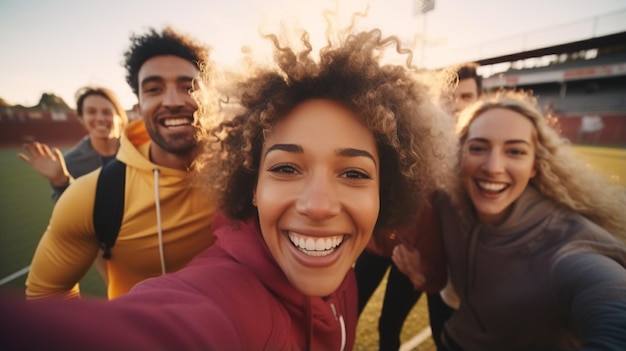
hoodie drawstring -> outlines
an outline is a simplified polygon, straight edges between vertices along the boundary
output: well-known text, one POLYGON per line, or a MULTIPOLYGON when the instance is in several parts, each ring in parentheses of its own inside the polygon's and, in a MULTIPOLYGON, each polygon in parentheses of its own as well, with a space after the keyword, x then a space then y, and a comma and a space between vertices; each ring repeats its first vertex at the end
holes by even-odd
POLYGON ((339 321, 341 328, 341 346, 340 351, 344 351, 345 349, 347 336, 346 338, 346 332, 345 323, 342 315, 337 316, 337 312, 333 303, 331 303, 330 306, 334 315, 335 319, 339 321))
POLYGON ((342 336, 341 349, 339 350, 343 351, 345 350, 346 342, 346 332, 345 323, 343 317, 344 316, 339 316, 340 325, 341 325, 342 336))
POLYGON ((153 169, 154 178, 155 200, 157 223, 158 238, 159 250, 161 266, 162 275, 166 275, 166 269, 164 256, 163 239, 162 227, 161 218, 160 201, 159 184, 159 169, 153 169))

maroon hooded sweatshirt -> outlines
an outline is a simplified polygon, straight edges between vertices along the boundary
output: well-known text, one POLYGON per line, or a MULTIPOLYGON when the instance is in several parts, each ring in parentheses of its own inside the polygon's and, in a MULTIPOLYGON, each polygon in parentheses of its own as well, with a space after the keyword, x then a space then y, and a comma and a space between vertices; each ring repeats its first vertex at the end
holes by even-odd
POLYGON ((291 285, 271 255, 261 235, 257 217, 234 224, 222 218, 214 220, 216 243, 196 257, 188 266, 178 272, 146 280, 136 285, 131 292, 111 301, 47 301, 26 303, 12 296, 0 296, 0 344, 3 350, 230 350, 352 350, 354 343, 357 320, 357 297, 355 275, 351 270, 335 293, 325 298, 305 296, 291 285))

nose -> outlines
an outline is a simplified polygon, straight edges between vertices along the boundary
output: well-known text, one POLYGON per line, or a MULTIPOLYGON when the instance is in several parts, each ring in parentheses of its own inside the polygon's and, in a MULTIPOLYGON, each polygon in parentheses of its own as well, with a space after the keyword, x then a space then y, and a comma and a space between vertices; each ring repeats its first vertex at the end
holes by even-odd
POLYGON ((482 169, 486 172, 493 174, 500 173, 504 171, 504 159, 499 152, 491 151, 486 157, 482 165, 482 169))
POLYGON ((182 91, 176 87, 167 87, 164 95, 162 104, 167 107, 178 107, 184 105, 185 96, 182 95, 187 93, 182 91))
POLYGON ((97 111, 94 115, 96 120, 101 122, 104 121, 112 120, 113 116, 110 112, 101 110, 99 111, 97 111))
POLYGON ((327 219, 337 215, 340 211, 340 204, 336 186, 332 180, 332 177, 318 176, 311 176, 308 180, 298 196, 296 203, 296 208, 297 212, 312 219, 317 221, 327 219))

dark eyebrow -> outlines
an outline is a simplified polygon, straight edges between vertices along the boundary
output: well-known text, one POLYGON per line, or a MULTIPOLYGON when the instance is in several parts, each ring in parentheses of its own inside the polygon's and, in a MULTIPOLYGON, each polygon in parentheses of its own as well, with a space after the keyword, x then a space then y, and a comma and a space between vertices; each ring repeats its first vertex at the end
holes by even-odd
MULTIPOLYGON (((509 140, 505 141, 505 144, 514 144, 523 143, 528 145, 532 145, 532 143, 528 141, 521 139, 512 139, 514 140, 509 140)), ((468 141, 476 141, 485 143, 489 144, 491 143, 488 139, 484 138, 477 137, 475 138, 468 139, 468 141)))
POLYGON ((370 153, 364 150, 351 148, 347 148, 343 149, 337 150, 336 154, 339 156, 348 157, 366 157, 371 159, 374 163, 376 166, 376 162, 374 156, 370 153))
POLYGON ((509 140, 504 143, 507 144, 516 144, 521 143, 526 144, 530 146, 532 145, 532 143, 525 140, 519 139, 520 140, 514 139, 516 140, 509 140))
POLYGON ((159 82, 163 81, 163 78, 159 76, 149 76, 147 77, 146 77, 142 80, 140 85, 142 86, 148 83, 153 82, 159 82))
POLYGON ((265 157, 269 152, 273 151, 280 150, 293 153, 303 153, 303 149, 301 146, 294 144, 275 144, 268 148, 265 154, 265 157))
MULTIPOLYGON (((142 86, 147 83, 154 82, 160 82, 164 81, 163 77, 156 75, 152 75, 154 76, 149 76, 144 78, 141 82, 141 86, 142 86)), ((176 79, 178 83, 183 82, 189 82, 193 81, 194 77, 184 76, 180 76, 176 79)))
MULTIPOLYGON (((366 157, 371 159, 376 166, 376 161, 372 154, 364 150, 357 149, 351 148, 346 148, 344 149, 340 149, 336 151, 336 155, 344 157, 366 157)), ((272 151, 280 150, 293 153, 303 153, 304 151, 302 147, 298 145, 294 144, 275 144, 268 148, 265 154, 265 156, 272 151)))
POLYGON ((181 76, 177 78, 177 81, 180 82, 190 82, 194 80, 194 77, 185 76, 181 76))

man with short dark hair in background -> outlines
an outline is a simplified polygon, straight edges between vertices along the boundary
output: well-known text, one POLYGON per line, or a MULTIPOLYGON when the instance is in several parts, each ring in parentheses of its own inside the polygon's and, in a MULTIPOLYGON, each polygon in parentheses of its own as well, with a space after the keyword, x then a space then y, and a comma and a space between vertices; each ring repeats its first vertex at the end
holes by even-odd
POLYGON ((466 107, 477 100, 482 94, 482 77, 477 72, 478 64, 472 62, 463 64, 456 67, 456 73, 458 77, 458 83, 454 90, 452 100, 453 98, 452 112, 457 115, 466 107))

